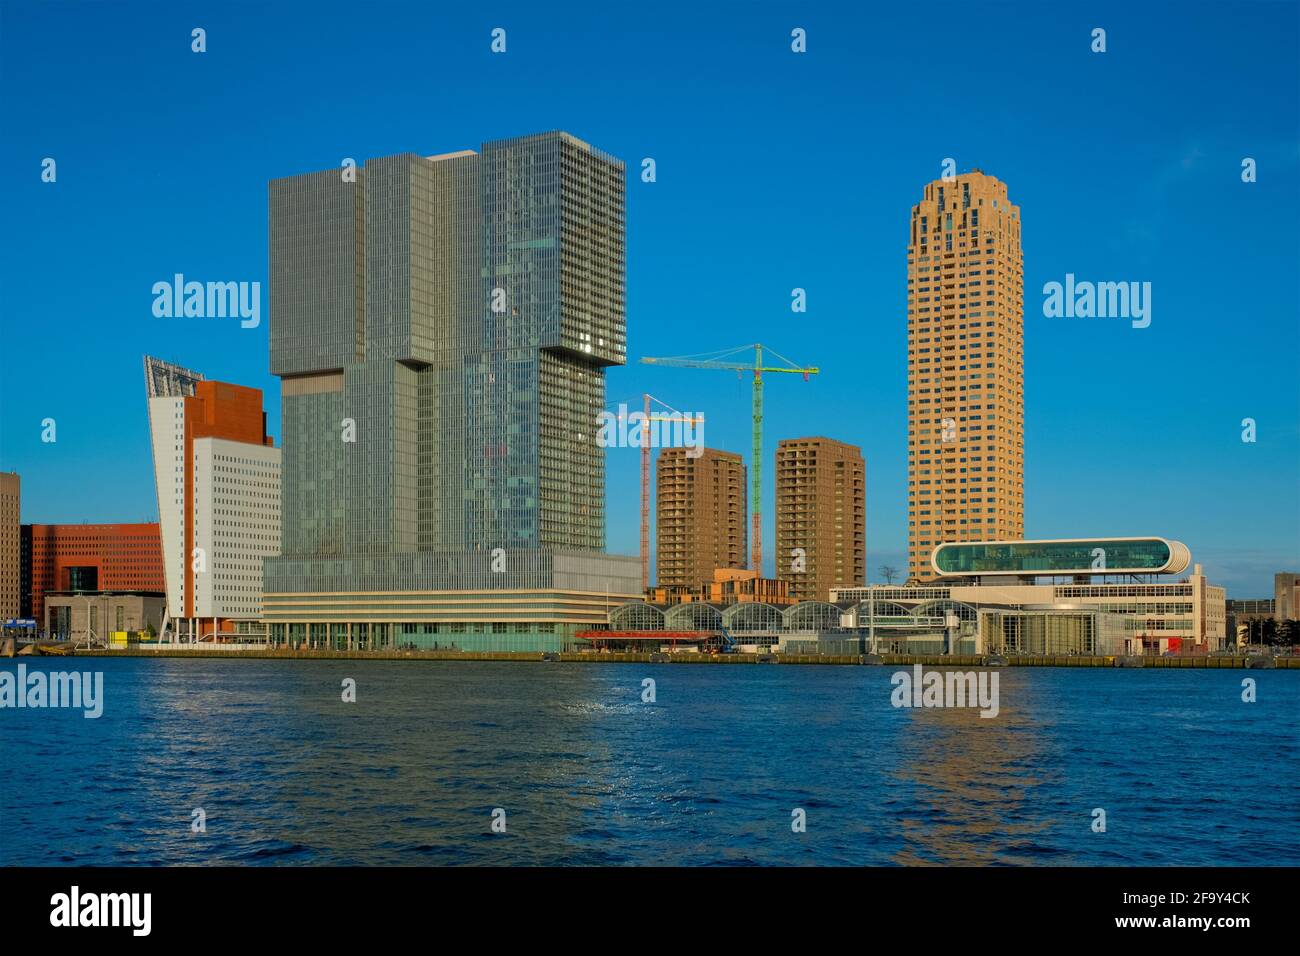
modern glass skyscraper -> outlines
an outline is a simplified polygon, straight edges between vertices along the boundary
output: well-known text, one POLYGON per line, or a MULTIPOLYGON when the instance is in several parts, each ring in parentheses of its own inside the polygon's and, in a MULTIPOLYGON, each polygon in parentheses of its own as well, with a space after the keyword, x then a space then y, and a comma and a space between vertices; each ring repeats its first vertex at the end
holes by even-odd
POLYGON ((1020 539, 1024 536, 1023 276, 1019 208, 1009 203, 1005 183, 976 170, 926 185, 923 200, 913 207, 908 257, 909 579, 926 580, 935 577, 929 558, 935 546, 947 542, 1020 539))
POLYGON ((283 384, 283 555, 267 563, 267 616, 273 635, 317 641, 316 625, 347 624, 351 632, 323 630, 329 641, 519 647, 550 643, 527 635, 568 633, 572 626, 603 622, 604 593, 635 595, 640 590, 636 559, 605 557, 604 452, 596 443, 597 416, 605 404, 604 368, 626 363, 624 164, 564 132, 553 132, 485 144, 481 149, 427 157, 405 154, 366 161, 363 168, 332 170, 276 180, 270 184, 271 367, 283 384), (435 600, 445 591, 473 592, 472 610, 452 615, 435 600), (584 593, 593 606, 577 608, 556 596, 559 591, 584 593), (522 615, 502 617, 506 594, 522 615), (431 603, 411 603, 412 591, 431 603))

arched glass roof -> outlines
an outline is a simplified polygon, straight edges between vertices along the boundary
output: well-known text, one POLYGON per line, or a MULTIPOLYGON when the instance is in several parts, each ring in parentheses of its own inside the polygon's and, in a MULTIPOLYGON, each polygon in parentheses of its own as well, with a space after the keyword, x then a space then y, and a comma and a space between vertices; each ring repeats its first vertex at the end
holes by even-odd
POLYGON ((613 609, 609 615, 609 624, 611 629, 621 631, 654 630, 663 630, 665 617, 663 610, 643 602, 631 602, 613 609))
POLYGON ((723 620, 727 628, 734 631, 781 631, 784 624, 784 617, 780 609, 766 603, 750 602, 736 603, 723 612, 723 620))
POLYGON ((918 618, 929 617, 943 617, 950 611, 956 614, 960 620, 972 621, 977 619, 978 613, 976 608, 964 603, 947 600, 936 600, 917 606, 912 613, 918 618))
POLYGON ((722 615, 719 609, 709 604, 700 602, 688 602, 673 606, 665 614, 664 625, 667 630, 720 630, 722 626, 722 615))
POLYGON ((783 613, 787 629, 801 631, 838 629, 841 625, 841 609, 835 605, 819 601, 803 601, 789 608, 783 613))

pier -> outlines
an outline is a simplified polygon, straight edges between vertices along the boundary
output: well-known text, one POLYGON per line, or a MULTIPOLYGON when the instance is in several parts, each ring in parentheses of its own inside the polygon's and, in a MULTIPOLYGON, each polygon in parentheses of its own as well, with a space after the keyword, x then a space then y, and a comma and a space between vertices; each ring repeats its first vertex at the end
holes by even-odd
POLYGON ((826 655, 730 653, 726 654, 623 652, 563 652, 557 653, 494 651, 402 650, 389 649, 372 651, 254 647, 246 648, 182 645, 167 645, 154 647, 134 646, 124 649, 77 650, 77 657, 150 657, 284 660, 499 661, 581 663, 621 663, 706 665, 766 664, 874 666, 909 666, 915 664, 937 667, 1131 667, 1135 668, 1252 669, 1261 668, 1300 669, 1300 655, 1149 656, 1132 658, 1068 655, 1014 655, 998 658, 988 655, 826 655))

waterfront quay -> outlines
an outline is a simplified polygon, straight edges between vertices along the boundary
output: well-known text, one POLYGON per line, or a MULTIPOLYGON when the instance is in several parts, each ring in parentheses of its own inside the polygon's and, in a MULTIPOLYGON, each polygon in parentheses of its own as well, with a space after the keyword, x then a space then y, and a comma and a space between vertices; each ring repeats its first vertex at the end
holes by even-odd
POLYGON ((736 653, 725 654, 622 652, 597 653, 585 652, 540 653, 536 652, 427 650, 358 650, 206 647, 169 646, 82 650, 75 651, 78 657, 145 657, 309 660, 432 661, 501 661, 571 663, 660 663, 705 665, 748 664, 772 664, 889 666, 911 665, 976 667, 999 666, 1026 667, 1089 667, 1243 669, 1270 667, 1280 669, 1300 669, 1300 655, 1231 655, 1217 656, 1195 655, 1126 657, 1069 655, 1011 655, 1001 658, 984 655, 943 655, 857 654, 835 655, 736 653))

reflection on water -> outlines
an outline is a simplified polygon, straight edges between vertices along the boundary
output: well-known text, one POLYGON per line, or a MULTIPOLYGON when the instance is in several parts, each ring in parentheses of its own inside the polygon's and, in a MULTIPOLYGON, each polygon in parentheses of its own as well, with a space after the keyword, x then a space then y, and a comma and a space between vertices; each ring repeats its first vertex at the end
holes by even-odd
POLYGON ((1259 671, 1259 704, 1243 705, 1234 672, 1002 668, 998 717, 981 720, 976 710, 894 709, 890 702, 892 668, 848 667, 87 659, 75 665, 104 669, 106 709, 99 721, 66 711, 0 710, 0 864, 294 863, 299 864, 839 864, 1259 864, 1300 862, 1291 810, 1300 758, 1292 725, 1300 693, 1300 673, 1259 671), (1091 809, 1107 809, 1108 833, 1091 833, 1091 809), (641 703, 641 679, 657 679, 657 703, 641 703), (357 703, 341 702, 341 680, 357 680, 357 703), (507 833, 491 832, 491 813, 506 810, 507 833), (195 807, 206 812, 206 833, 190 832, 195 807), (1259 800, 1280 785, 1292 788, 1288 800, 1259 800), (790 828, 796 808, 807 814, 807 832, 790 828))
POLYGON ((915 806, 901 814, 905 843, 892 862, 905 865, 933 864, 962 865, 1069 863, 1074 861, 1059 857, 1060 851, 1038 840, 1050 825, 1034 808, 1043 793, 1043 747, 1049 738, 1036 725, 1030 687, 1033 671, 999 671, 1000 707, 997 718, 981 718, 977 709, 942 708, 907 711, 914 721, 907 734, 910 743, 907 760, 898 768, 897 777, 915 787, 915 806))

